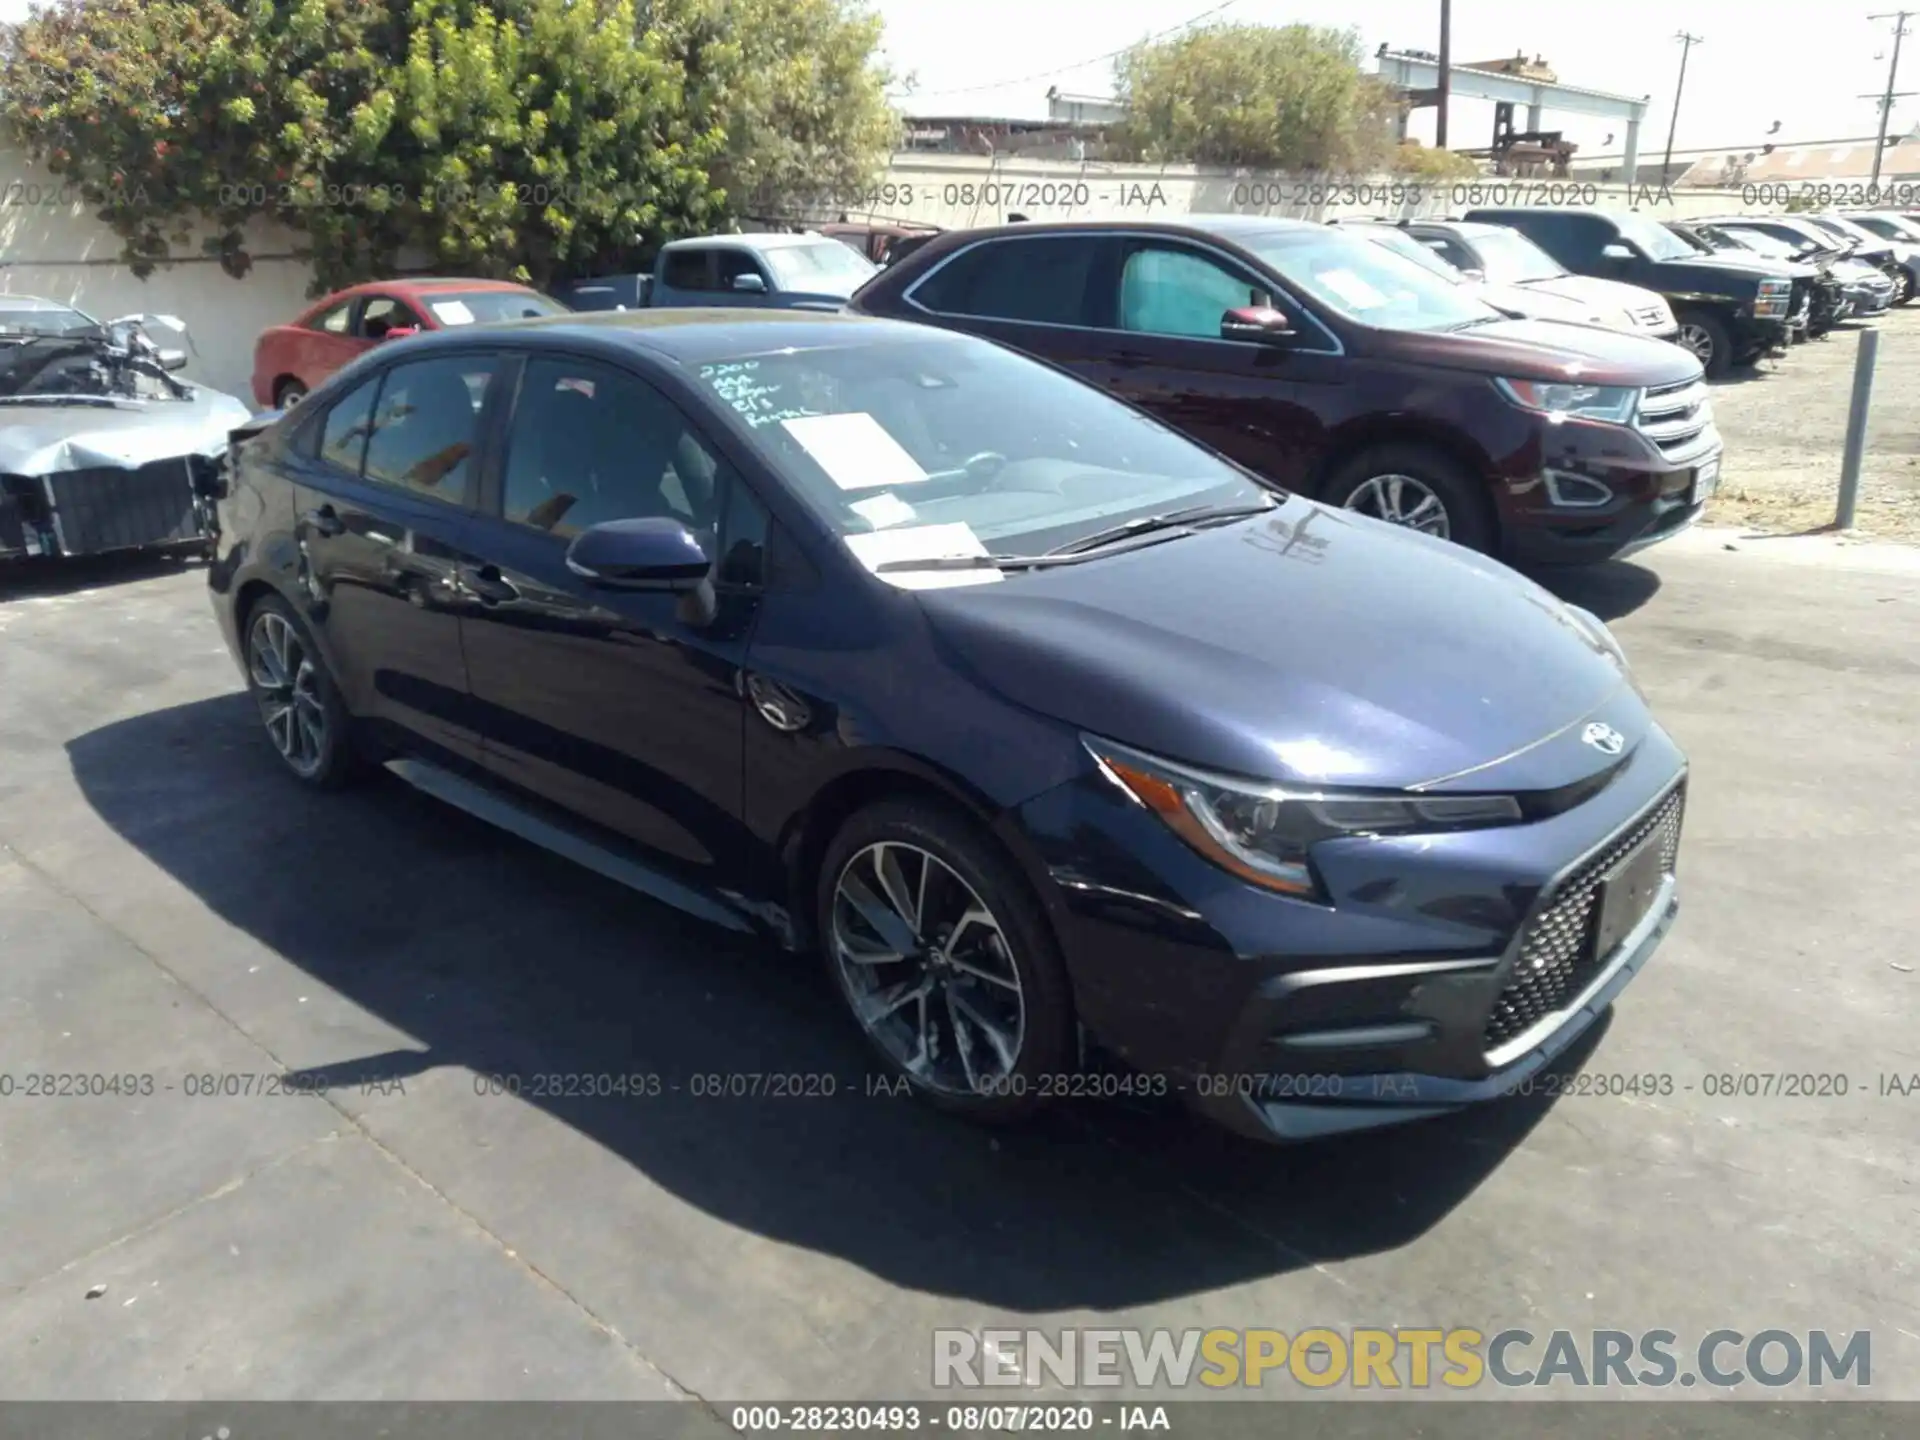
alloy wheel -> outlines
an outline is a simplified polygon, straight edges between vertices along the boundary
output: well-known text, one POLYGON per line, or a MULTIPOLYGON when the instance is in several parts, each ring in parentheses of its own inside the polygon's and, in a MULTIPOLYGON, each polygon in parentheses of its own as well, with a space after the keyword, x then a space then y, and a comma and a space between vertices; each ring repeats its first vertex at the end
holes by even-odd
POLYGON ((1397 473, 1372 477, 1361 483, 1346 499, 1345 508, 1444 539, 1450 538, 1451 528, 1447 508, 1431 487, 1414 477, 1397 473))
POLYGON ((871 1038, 903 1071, 930 1090, 955 1095, 1000 1094, 1021 1057, 1026 1025, 1025 997, 1004 930, 975 890, 948 864, 916 845, 883 840, 854 853, 840 872, 833 900, 831 942, 838 971, 856 1017, 871 1038))
POLYGON ((285 616, 271 609, 262 612, 249 630, 248 667, 265 726, 275 746, 298 775, 307 778, 318 771, 326 756, 327 720, 319 689, 319 672, 302 639, 285 616))
POLYGON ((1714 357, 1714 338, 1700 325, 1690 322, 1683 322, 1676 337, 1676 342, 1695 356, 1704 367, 1710 367, 1714 357))

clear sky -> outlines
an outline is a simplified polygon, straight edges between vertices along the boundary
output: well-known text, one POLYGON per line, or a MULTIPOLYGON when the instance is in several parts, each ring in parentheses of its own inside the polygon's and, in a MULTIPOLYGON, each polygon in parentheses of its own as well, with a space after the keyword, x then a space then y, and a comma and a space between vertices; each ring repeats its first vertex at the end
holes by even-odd
MULTIPOLYGON (((1918 0, 1846 0, 1794 7, 1743 0, 1616 0, 1519 6, 1507 0, 1453 0, 1454 59, 1463 62, 1522 51, 1544 56, 1568 84, 1653 97, 1641 144, 1648 157, 1664 144, 1681 50, 1673 34, 1682 27, 1706 38, 1692 51, 1676 144, 1681 148, 1756 145, 1777 119, 1779 143, 1871 134, 1878 120, 1873 101, 1856 97, 1885 87, 1890 22, 1869 22, 1868 14, 1918 0)), ((1191 20, 1220 0, 870 0, 886 21, 888 54, 898 70, 916 74, 918 88, 898 101, 910 113, 965 113, 1037 118, 1045 115, 1047 87, 1097 95, 1110 89, 1111 59, 1096 58, 1191 20)), ((1274 24, 1298 21, 1360 27, 1368 55, 1384 40, 1396 48, 1437 49, 1439 0, 1230 0, 1218 19, 1274 24)), ((1492 125, 1489 105, 1461 100, 1451 112, 1450 139, 1455 145, 1485 145, 1492 125)), ((1590 154, 1619 150, 1605 143, 1609 122, 1548 115, 1546 126, 1562 128, 1590 154)), ((1902 87, 1920 91, 1920 37, 1917 32, 1902 55, 1902 87)), ((1920 122, 1920 96, 1895 103, 1893 130, 1903 132, 1920 122)), ((28 0, 0 0, 0 20, 24 16, 28 0)), ((1431 139, 1430 110, 1415 133, 1431 139)))

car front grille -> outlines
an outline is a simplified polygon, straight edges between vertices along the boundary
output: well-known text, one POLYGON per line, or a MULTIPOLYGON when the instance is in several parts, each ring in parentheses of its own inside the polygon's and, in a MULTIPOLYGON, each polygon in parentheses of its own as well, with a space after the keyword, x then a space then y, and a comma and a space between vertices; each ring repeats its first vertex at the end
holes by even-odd
POLYGON ((72 555, 189 541, 201 533, 195 507, 191 463, 187 458, 178 456, 133 468, 95 468, 58 473, 41 481, 53 516, 54 531, 62 552, 72 555))
POLYGON ((1712 422, 1712 414, 1709 393, 1704 383, 1696 380, 1676 384, 1652 387, 1645 392, 1640 403, 1637 420, 1638 427, 1664 455, 1675 455, 1689 450, 1712 422))
POLYGON ((1675 874, 1685 799, 1684 786, 1678 786, 1648 811, 1637 825, 1562 881, 1529 923, 1517 953, 1509 982, 1495 1001, 1485 1027, 1484 1050, 1491 1056, 1550 1016, 1561 1011, 1587 988, 1611 957, 1595 953, 1602 884, 1607 874, 1651 835, 1657 835, 1664 874, 1675 874))
POLYGON ((1662 306, 1646 306, 1630 312, 1631 317, 1637 326, 1647 329, 1657 330, 1669 327, 1670 319, 1667 310, 1662 306))

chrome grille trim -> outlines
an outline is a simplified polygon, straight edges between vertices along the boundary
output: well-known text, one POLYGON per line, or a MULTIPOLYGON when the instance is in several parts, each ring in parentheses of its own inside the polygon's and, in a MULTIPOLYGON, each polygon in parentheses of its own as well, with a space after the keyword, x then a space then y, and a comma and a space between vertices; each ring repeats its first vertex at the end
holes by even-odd
POLYGON ((1693 380, 1673 385, 1652 387, 1643 394, 1635 421, 1636 427, 1664 453, 1687 448, 1713 422, 1709 392, 1703 381, 1693 380))
POLYGON ((1670 882, 1675 875, 1687 792, 1684 778, 1669 789, 1618 835, 1576 866, 1540 900, 1522 932, 1504 986, 1493 1003, 1483 1030, 1484 1060, 1492 1069, 1511 1062, 1557 1028, 1604 977, 1614 956, 1593 953, 1602 878, 1649 836, 1658 834, 1664 874, 1670 882))

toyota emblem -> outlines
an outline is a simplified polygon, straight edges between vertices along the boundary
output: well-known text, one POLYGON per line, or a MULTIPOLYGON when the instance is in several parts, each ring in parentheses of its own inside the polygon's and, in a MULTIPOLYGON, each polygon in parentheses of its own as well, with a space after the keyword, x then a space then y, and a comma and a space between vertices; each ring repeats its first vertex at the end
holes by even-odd
POLYGON ((1583 741, 1605 754, 1611 756, 1620 754, 1625 745, 1625 737, 1617 730, 1611 726, 1602 722, 1594 722, 1586 726, 1582 735, 1583 741))

